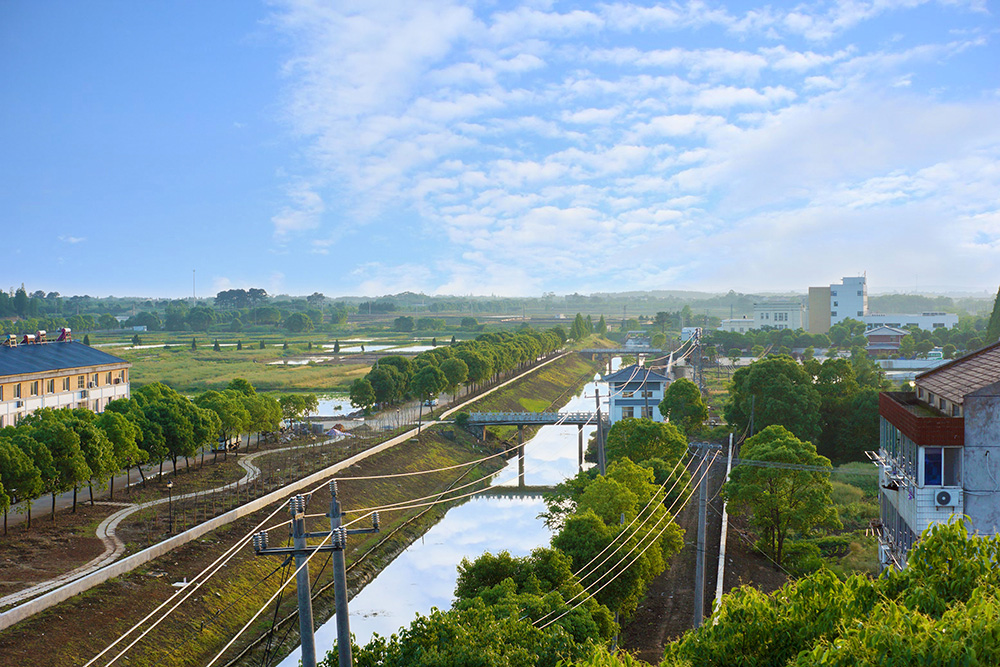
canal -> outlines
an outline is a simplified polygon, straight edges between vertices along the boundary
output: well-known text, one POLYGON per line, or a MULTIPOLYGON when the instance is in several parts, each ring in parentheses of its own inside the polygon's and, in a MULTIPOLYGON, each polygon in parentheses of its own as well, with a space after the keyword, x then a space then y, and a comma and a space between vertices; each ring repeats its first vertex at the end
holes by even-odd
MULTIPOLYGON (((509 551, 513 556, 525 556, 534 548, 548 545, 551 533, 538 516, 546 508, 541 498, 475 497, 447 512, 440 522, 396 558, 350 602, 351 630, 358 645, 366 645, 374 633, 388 637, 413 620, 416 614, 426 614, 434 607, 445 609, 450 607, 457 578, 457 567, 463 558, 474 559, 485 552, 509 551)), ((552 486, 578 473, 578 426, 543 426, 525 445, 525 486, 552 486)), ((592 411, 595 406, 594 396, 597 389, 606 397, 606 383, 590 382, 562 408, 559 412, 592 411)), ((322 658, 333 646, 336 636, 336 620, 332 618, 316 630, 317 659, 322 658)), ((518 486, 518 461, 516 456, 494 477, 493 486, 518 486)), ((301 655, 297 647, 278 667, 297 667, 301 655)), ((583 428, 585 443, 593 433, 596 427, 588 426, 583 428)), ((606 403, 603 399, 602 411, 606 412, 606 403)))

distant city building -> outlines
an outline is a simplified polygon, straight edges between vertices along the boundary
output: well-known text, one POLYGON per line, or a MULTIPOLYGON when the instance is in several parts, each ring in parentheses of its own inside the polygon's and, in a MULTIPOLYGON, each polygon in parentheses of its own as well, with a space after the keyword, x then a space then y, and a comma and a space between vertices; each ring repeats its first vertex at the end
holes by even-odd
POLYGON ((753 329, 760 329, 767 327, 775 329, 803 329, 804 315, 804 307, 800 300, 775 299, 754 303, 753 329))
POLYGON ((829 332, 831 319, 830 312, 830 287, 808 287, 808 332, 812 334, 825 334, 829 332))
POLYGON ((11 334, 0 345, 0 427, 15 425, 23 417, 41 408, 85 408, 101 413, 109 401, 130 396, 129 370, 131 363, 107 353, 70 339, 69 331, 65 330, 59 340, 48 342, 44 331, 26 335, 20 340, 11 334))
POLYGON ((669 382, 668 378, 654 371, 638 365, 631 365, 602 378, 608 383, 610 393, 609 404, 609 419, 612 424, 624 418, 633 418, 645 417, 661 422, 663 417, 659 417, 658 406, 663 399, 665 390, 669 382))
POLYGON ((935 312, 927 312, 919 314, 870 314, 861 319, 869 330, 882 326, 901 328, 911 326, 916 326, 921 329, 930 331, 941 328, 952 328, 958 325, 958 315, 953 313, 935 312))
POLYGON ((651 337, 647 335, 645 331, 627 331, 624 343, 624 348, 651 348, 651 337))
POLYGON ((754 320, 745 316, 740 318, 723 319, 717 330, 743 334, 754 328, 754 320))
POLYGON ((864 334, 867 340, 866 350, 869 354, 888 353, 893 353, 898 352, 902 340, 909 332, 894 327, 886 326, 879 327, 867 330, 864 334))
POLYGON ((909 551, 923 530, 935 523, 965 516, 969 533, 994 534, 1000 532, 1000 369, 1000 342, 917 375, 914 392, 882 392, 879 397, 880 445, 876 458, 880 475, 880 506, 879 557, 883 566, 905 567, 909 551))
POLYGON ((866 277, 844 277, 840 283, 832 284, 828 287, 809 287, 809 308, 808 331, 814 334, 827 333, 831 326, 849 318, 860 320, 868 314, 868 298, 866 277))

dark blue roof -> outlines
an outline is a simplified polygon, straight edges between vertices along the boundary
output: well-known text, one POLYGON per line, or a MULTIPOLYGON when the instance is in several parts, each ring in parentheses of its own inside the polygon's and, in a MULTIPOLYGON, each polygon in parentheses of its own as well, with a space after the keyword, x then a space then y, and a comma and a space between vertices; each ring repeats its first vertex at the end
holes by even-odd
POLYGON ((668 378, 656 372, 644 367, 639 367, 636 365, 630 365, 602 378, 607 383, 634 382, 669 382, 668 378))
POLYGON ((124 360, 102 351, 75 341, 65 341, 18 345, 14 347, 0 346, 0 377, 76 368, 126 363, 124 360))

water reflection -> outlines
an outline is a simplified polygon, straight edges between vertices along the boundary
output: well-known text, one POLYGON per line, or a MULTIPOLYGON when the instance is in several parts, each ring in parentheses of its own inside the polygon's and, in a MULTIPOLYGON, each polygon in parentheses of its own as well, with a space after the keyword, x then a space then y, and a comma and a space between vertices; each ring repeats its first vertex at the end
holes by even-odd
MULTIPOLYGON (((464 557, 474 558, 486 551, 495 552, 506 550, 516 556, 526 555, 534 548, 548 544, 552 534, 537 517, 546 508, 541 499, 480 497, 449 510, 443 519, 393 561, 350 602, 351 629, 359 645, 367 644, 374 632, 387 637, 411 622, 416 614, 427 614, 432 607, 447 609, 452 603, 458 565, 464 557)), ((574 426, 544 426, 525 445, 525 484, 530 485, 554 485, 578 472, 578 428, 574 426)), ((591 382, 559 411, 591 411, 595 408, 594 393, 600 387, 602 398, 602 411, 606 411, 606 385, 591 382)), ((317 653, 321 657, 331 648, 336 638, 336 624, 333 618, 316 630, 317 653)), ((517 485, 518 462, 516 456, 496 477, 501 486, 517 485)), ((301 653, 298 648, 280 663, 280 667, 296 667, 301 653)), ((596 427, 588 426, 583 428, 585 445, 596 427)))

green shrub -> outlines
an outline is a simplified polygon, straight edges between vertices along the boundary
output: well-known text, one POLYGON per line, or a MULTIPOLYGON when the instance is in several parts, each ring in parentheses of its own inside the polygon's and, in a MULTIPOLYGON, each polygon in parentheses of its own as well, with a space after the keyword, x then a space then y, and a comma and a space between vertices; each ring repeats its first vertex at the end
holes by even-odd
POLYGON ((804 541, 792 541, 787 543, 784 548, 784 557, 785 569, 794 576, 804 576, 823 568, 824 564, 820 549, 816 544, 804 541))

